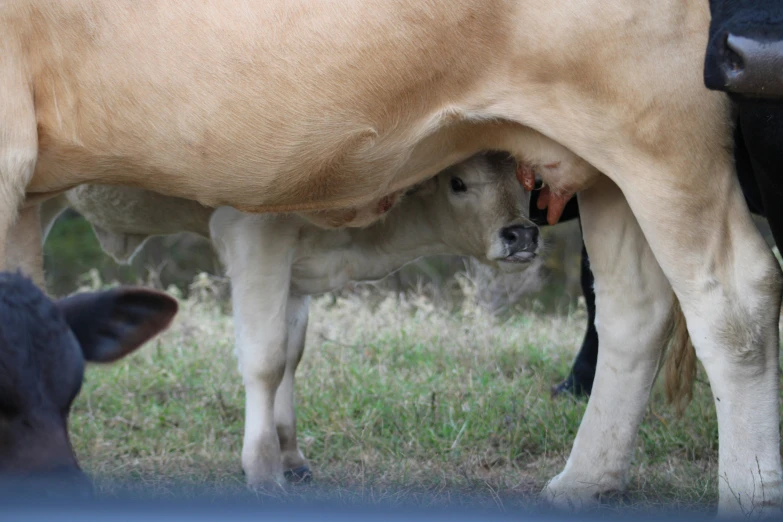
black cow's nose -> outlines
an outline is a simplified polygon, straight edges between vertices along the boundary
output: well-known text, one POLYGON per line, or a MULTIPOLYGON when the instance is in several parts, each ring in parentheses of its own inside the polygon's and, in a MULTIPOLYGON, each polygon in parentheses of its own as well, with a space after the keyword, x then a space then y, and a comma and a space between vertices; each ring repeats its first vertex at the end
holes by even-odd
POLYGON ((537 226, 533 225, 515 225, 506 227, 500 230, 500 236, 508 250, 509 256, 519 252, 535 252, 538 246, 539 230, 537 226))
POLYGON ((783 40, 779 39, 766 40, 742 36, 729 33, 713 39, 708 46, 704 73, 705 85, 710 89, 721 90, 751 97, 776 98, 783 98, 783 40))

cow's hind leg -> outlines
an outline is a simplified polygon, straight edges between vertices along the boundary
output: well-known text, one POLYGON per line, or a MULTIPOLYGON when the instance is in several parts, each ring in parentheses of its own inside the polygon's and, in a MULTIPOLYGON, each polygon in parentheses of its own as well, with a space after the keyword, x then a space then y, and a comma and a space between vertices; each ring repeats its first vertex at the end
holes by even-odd
MULTIPOLYGON (((696 352, 708 375, 717 411, 719 432, 719 510, 721 514, 742 513, 755 515, 766 506, 780 507, 783 500, 783 472, 781 468, 779 422, 779 360, 778 327, 782 284, 780 267, 753 223, 736 177, 732 171, 730 157, 726 156, 707 159, 702 168, 689 170, 688 175, 670 173, 670 179, 678 181, 677 191, 660 183, 660 169, 643 170, 638 173, 640 182, 624 187, 624 192, 659 262, 679 299, 696 352)), ((603 336, 601 350, 605 349, 603 336)))
MULTIPOLYGON (((703 155, 697 164, 689 158, 677 164, 672 156, 663 162, 635 162, 633 175, 620 180, 624 195, 656 258, 679 300, 696 352, 708 375, 718 416, 719 438, 719 513, 727 515, 745 513, 777 512, 783 501, 783 474, 780 457, 779 412, 778 323, 783 283, 779 266, 751 220, 727 151, 713 151, 712 156, 703 155)), ((604 289, 610 282, 598 256, 605 250, 596 239, 602 231, 589 222, 587 209, 582 207, 587 243, 596 282, 598 324, 601 347, 593 393, 569 463, 579 463, 576 468, 568 466, 554 486, 576 488, 575 479, 588 483, 601 480, 601 471, 611 471, 604 465, 596 465, 606 455, 615 455, 616 437, 633 425, 624 405, 640 397, 620 387, 613 403, 611 393, 602 393, 614 368, 621 368, 614 353, 621 340, 615 335, 617 318, 635 314, 637 322, 644 321, 647 311, 633 306, 627 311, 612 308, 604 289), (626 418, 616 430, 592 433, 593 448, 577 448, 593 411, 626 418), (602 321, 615 321, 611 328, 602 321)), ((627 357, 629 372, 651 365, 656 355, 641 342, 649 337, 649 325, 639 324, 640 331, 626 330, 624 336, 637 357, 627 357)), ((624 281, 626 297, 640 286, 632 281, 624 281)), ((624 297, 614 295, 616 304, 624 297)))
POLYGON ((284 480, 281 449, 275 418, 276 395, 285 375, 288 337, 287 311, 289 304, 291 261, 296 232, 287 230, 285 221, 264 216, 243 214, 229 207, 222 207, 214 212, 210 222, 210 233, 231 278, 233 310, 237 351, 245 389, 245 429, 242 453, 242 464, 248 484, 252 487, 282 484, 284 480))
POLYGON ((9 234, 16 221, 19 210, 24 200, 26 187, 32 177, 36 163, 38 146, 36 118, 30 84, 23 73, 23 69, 17 59, 19 51, 0 35, 0 270, 9 268, 8 249, 9 234))
POLYGON ((546 486, 543 496, 560 507, 580 509, 596 504, 602 497, 612 495, 624 489, 638 429, 655 377, 665 339, 669 329, 673 293, 622 193, 608 178, 603 178, 595 187, 580 194, 579 202, 584 228, 584 237, 594 274, 597 311, 596 324, 601 343, 592 392, 569 458, 563 471, 546 486))
POLYGON ((278 389, 275 405, 275 417, 277 433, 279 437, 284 474, 288 481, 294 483, 304 483, 311 481, 311 473, 306 460, 298 445, 296 424, 295 401, 295 373, 304 351, 309 309, 309 297, 304 296, 292 295, 289 300, 287 315, 288 332, 285 375, 278 389))

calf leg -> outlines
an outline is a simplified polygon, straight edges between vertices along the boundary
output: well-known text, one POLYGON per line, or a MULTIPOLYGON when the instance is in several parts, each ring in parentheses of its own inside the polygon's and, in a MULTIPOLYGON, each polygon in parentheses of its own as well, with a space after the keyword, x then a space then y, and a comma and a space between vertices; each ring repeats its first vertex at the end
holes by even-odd
POLYGON ((595 279, 596 324, 601 343, 594 383, 586 411, 564 470, 547 485, 544 494, 550 501, 560 506, 581 508, 597 502, 601 495, 624 489, 638 428, 654 381, 668 328, 672 304, 672 291, 625 199, 616 185, 603 177, 594 187, 580 194, 579 204, 585 230, 584 237, 595 279))
POLYGON ((232 300, 238 358, 246 393, 245 429, 242 453, 242 463, 249 486, 262 486, 283 481, 281 445, 276 427, 275 408, 276 396, 286 370, 288 336, 287 311, 289 307, 289 295, 292 253, 296 234, 286 228, 286 221, 268 216, 246 215, 226 206, 215 211, 210 222, 210 234, 225 264, 232 283, 232 300))
POLYGON ((295 373, 304 351, 309 309, 309 297, 293 295, 289 299, 287 311, 288 336, 285 373, 278 389, 275 405, 275 419, 282 455, 282 461, 285 477, 292 482, 309 482, 311 474, 306 460, 298 445, 296 424, 295 401, 295 373))

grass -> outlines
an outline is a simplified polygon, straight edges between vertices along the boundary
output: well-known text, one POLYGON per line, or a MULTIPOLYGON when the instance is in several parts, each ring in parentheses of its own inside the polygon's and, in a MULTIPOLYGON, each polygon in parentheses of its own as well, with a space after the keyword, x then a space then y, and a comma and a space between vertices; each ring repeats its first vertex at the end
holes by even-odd
MULTIPOLYGON (((549 389, 565 375, 582 338, 587 316, 581 307, 562 317, 529 313, 499 320, 466 301, 456 312, 445 312, 423 296, 382 296, 372 301, 354 293, 335 299, 328 296, 313 300, 305 356, 297 375, 299 441, 314 470, 315 484, 284 495, 312 496, 328 490, 349 499, 416 498, 428 503, 453 505, 467 498, 501 509, 530 505, 538 491, 564 464, 586 405, 580 401, 550 398, 549 389)), ((113 496, 131 481, 152 496, 165 497, 188 487, 208 486, 224 492, 242 492, 240 457, 244 414, 242 389, 233 352, 231 319, 215 301, 196 292, 183 305, 174 327, 127 359, 112 366, 91 367, 70 419, 75 450, 84 468, 94 476, 100 494, 113 496)), ((711 510, 717 499, 717 424, 709 388, 701 375, 692 403, 681 420, 664 403, 661 388, 656 388, 639 434, 626 503, 632 508, 668 507, 711 510)))

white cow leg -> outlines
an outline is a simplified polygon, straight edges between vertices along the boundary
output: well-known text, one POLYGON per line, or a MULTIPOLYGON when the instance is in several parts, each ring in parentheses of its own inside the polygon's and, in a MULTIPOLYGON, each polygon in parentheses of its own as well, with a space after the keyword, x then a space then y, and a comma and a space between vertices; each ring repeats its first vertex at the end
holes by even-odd
POLYGON ((564 470, 550 481, 543 492, 544 497, 556 506, 568 509, 584 509, 596 504, 602 495, 611 494, 624 489, 638 429, 651 391, 670 322, 672 301, 672 291, 649 247, 622 193, 608 178, 603 178, 595 187, 579 195, 579 203, 586 245, 595 279, 597 315, 596 323, 600 345, 593 391, 564 470))
POLYGON ((282 453, 275 421, 275 400, 286 370, 288 326, 286 319, 289 300, 291 261, 296 235, 263 216, 242 214, 231 209, 221 208, 214 213, 210 223, 211 235, 227 267, 232 286, 232 299, 238 358, 246 393, 244 439, 242 453, 242 463, 248 484, 252 487, 283 483, 282 453))
POLYGON ((628 186, 625 193, 654 252, 680 301, 697 354, 708 375, 717 411, 719 432, 719 515, 757 515, 762 512, 778 516, 783 502, 783 473, 780 456, 779 411, 779 341, 778 324, 782 288, 780 268, 752 221, 728 155, 714 158, 712 168, 704 169, 702 179, 691 173, 678 179, 677 190, 645 190, 655 185, 656 176, 648 175, 646 182, 628 186))
POLYGON ((295 406, 295 373, 304 351, 309 309, 309 297, 290 295, 287 313, 288 337, 285 374, 278 389, 275 405, 275 419, 282 455, 282 464, 286 478, 292 483, 308 482, 312 477, 306 460, 298 445, 295 406))

